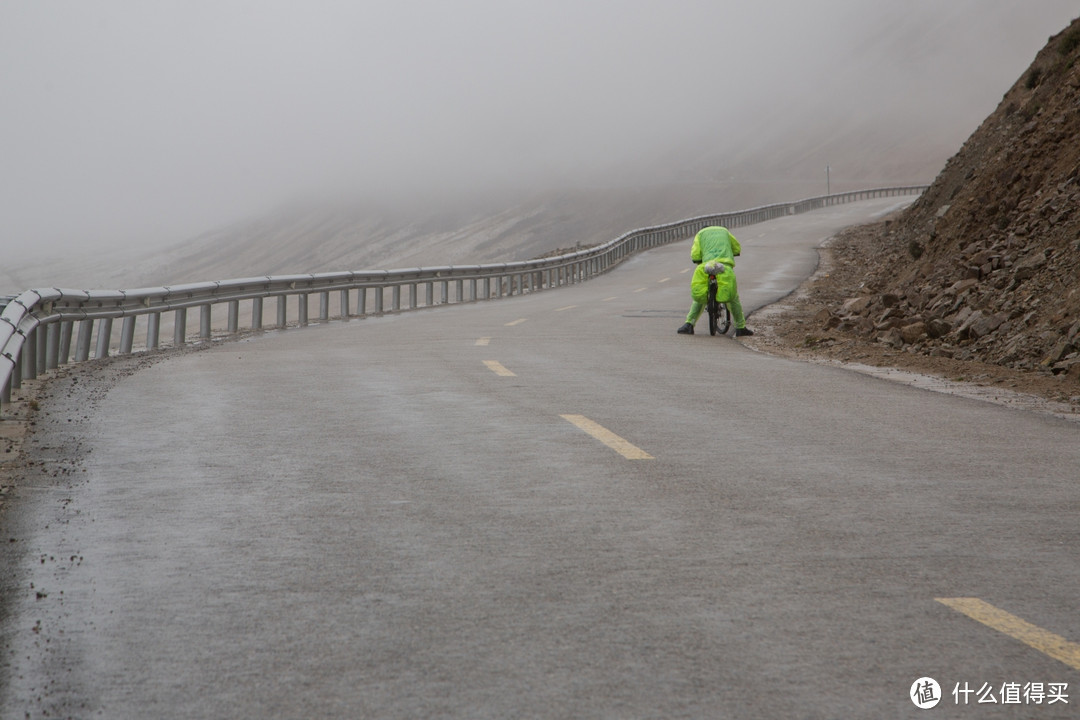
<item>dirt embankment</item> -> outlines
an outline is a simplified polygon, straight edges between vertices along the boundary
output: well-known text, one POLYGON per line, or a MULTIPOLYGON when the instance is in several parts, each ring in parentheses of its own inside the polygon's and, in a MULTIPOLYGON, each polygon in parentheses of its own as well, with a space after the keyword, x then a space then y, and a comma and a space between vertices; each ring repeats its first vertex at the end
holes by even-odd
POLYGON ((762 348, 811 359, 896 367, 1025 392, 1080 410, 1080 19, 1049 42, 996 109, 949 162, 928 191, 908 209, 884 222, 843 232, 823 252, 823 264, 817 275, 787 302, 758 316, 765 332, 752 342, 762 348))

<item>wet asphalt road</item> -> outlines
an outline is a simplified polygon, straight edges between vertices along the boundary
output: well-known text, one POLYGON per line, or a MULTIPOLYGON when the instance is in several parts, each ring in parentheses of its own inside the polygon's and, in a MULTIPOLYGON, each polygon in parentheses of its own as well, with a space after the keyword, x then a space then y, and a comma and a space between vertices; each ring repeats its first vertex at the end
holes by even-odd
MULTIPOLYGON (((63 416, 80 414, 78 473, 21 485, 6 512, 1 716, 140 718, 468 717, 631 718, 1078 717, 1080 661, 1059 660, 938 601, 971 597, 1073 643, 1078 643, 1080 427, 1061 420, 754 353, 732 338, 675 335, 688 306, 689 242, 639 255, 601 279, 533 296, 278 332, 177 356, 119 378, 88 406, 84 395, 57 393, 37 443, 59 465, 75 438, 63 416), (997 693, 1011 683, 1068 683, 1069 703, 956 704, 953 687, 991 685, 997 693), (907 696, 914 680, 936 677, 945 695, 937 709, 921 712, 907 696)), ((740 229, 739 288, 748 311, 782 296, 814 268, 817 244, 841 227, 872 218, 895 203, 891 200, 860 203, 740 229)))

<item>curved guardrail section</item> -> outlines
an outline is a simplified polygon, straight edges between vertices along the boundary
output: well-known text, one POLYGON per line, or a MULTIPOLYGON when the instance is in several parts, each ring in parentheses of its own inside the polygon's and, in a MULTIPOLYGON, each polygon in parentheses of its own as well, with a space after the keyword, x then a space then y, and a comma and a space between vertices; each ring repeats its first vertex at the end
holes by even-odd
POLYGON ((289 297, 295 297, 295 323, 300 326, 310 324, 309 297, 319 297, 318 322, 330 320, 330 293, 339 293, 339 317, 345 318, 514 296, 580 282, 606 271, 636 252, 692 237, 703 227, 720 224, 733 228, 834 205, 866 199, 923 193, 927 186, 908 186, 865 190, 770 205, 737 212, 715 214, 634 230, 599 246, 554 257, 528 261, 479 265, 258 277, 130 290, 76 290, 52 288, 27 290, 10 301, 0 315, 0 409, 10 401, 12 390, 48 371, 68 363, 108 357, 114 334, 113 321, 120 318, 119 354, 135 352, 136 322, 145 316, 145 350, 161 348, 162 314, 173 314, 172 347, 188 343, 187 316, 190 308, 199 308, 199 340, 212 338, 212 307, 227 306, 227 335, 239 334, 240 302, 250 301, 251 331, 290 325, 289 297), (264 324, 263 307, 268 299, 276 300, 276 323, 264 324))

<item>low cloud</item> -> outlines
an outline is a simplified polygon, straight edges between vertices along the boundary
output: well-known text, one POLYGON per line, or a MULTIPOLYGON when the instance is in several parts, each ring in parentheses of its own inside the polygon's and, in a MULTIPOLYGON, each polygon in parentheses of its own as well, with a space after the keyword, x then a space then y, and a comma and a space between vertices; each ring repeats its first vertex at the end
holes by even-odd
POLYGON ((1023 4, 969 0, 873 5, 857 0, 777 1, 753 4, 704 0, 507 1, 289 2, 282 0, 141 3, 124 0, 72 3, 43 0, 0 5, 0 158, 0 244, 6 257, 47 248, 92 249, 126 243, 171 243, 299 197, 387 199, 664 181, 725 171, 725 163, 751 167, 767 145, 773 154, 769 172, 811 172, 774 159, 779 151, 819 169, 813 146, 837 141, 834 129, 846 122, 893 122, 900 133, 938 137, 958 147, 1047 40, 1072 19, 1073 3, 1057 0, 1023 4), (785 137, 793 147, 775 147, 785 137))

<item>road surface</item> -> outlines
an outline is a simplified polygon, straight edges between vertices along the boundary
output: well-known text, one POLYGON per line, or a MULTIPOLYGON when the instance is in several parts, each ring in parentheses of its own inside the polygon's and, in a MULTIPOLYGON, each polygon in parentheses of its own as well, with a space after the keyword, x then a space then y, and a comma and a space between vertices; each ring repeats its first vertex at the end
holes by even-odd
MULTIPOLYGON (((689 304, 689 241, 638 255, 602 278, 529 296, 276 332, 178 355, 119 377, 89 399, 72 376, 58 379, 36 442, 46 459, 40 479, 20 486, 5 515, 2 717, 211 718, 510 718, 884 718, 921 716, 910 690, 924 676, 938 681, 936 717, 977 717, 994 697, 993 717, 1055 718, 1080 716, 1080 530, 1080 438, 1077 426, 1054 418, 752 352, 730 337, 676 335, 689 304)), ((813 270, 818 244, 844 226, 873 219, 896 204, 894 199, 856 203, 740 229, 739 287, 747 311, 780 298, 813 270)))

